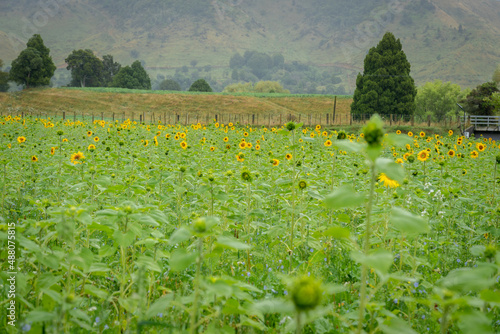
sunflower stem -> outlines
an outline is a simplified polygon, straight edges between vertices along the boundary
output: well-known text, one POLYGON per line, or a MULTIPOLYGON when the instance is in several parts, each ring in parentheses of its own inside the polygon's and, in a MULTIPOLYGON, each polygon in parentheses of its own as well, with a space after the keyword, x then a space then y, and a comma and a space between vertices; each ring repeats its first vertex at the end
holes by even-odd
MULTIPOLYGON (((369 252, 370 246, 370 236, 371 232, 370 228, 372 207, 373 205, 374 191, 376 175, 375 170, 375 163, 371 162, 370 170, 371 172, 369 199, 366 209, 365 235, 364 246, 364 252, 366 256, 369 252)), ((367 273, 368 269, 367 265, 364 262, 362 265, 360 295, 360 304, 359 311, 358 326, 357 333, 362 334, 364 311, 365 313, 367 291, 366 286, 367 273)))

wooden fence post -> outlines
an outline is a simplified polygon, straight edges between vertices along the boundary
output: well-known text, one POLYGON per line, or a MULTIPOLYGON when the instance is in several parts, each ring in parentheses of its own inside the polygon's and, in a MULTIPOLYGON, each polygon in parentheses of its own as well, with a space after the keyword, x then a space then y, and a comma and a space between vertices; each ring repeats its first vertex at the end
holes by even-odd
POLYGON ((115 122, 115 114, 113 111, 112 116, 112 121, 115 122))
POLYGON ((332 123, 334 123, 335 122, 336 112, 337 96, 335 96, 334 101, 334 106, 333 110, 332 123))
POLYGON ((350 125, 352 125, 353 120, 353 116, 351 113, 350 115, 350 125))
POLYGON ((66 113, 67 112, 63 111, 63 122, 66 118, 66 113))
POLYGON ((428 115, 427 124, 428 127, 430 127, 431 121, 431 117, 432 116, 428 115))
POLYGON ((94 124, 94 113, 92 113, 92 124, 94 124))

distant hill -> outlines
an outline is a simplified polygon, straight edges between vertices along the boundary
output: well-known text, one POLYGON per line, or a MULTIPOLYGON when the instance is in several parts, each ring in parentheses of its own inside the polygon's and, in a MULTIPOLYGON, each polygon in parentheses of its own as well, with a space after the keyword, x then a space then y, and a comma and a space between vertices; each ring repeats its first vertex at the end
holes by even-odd
POLYGON ((229 60, 235 52, 243 53, 248 50, 255 50, 269 54, 282 53, 286 63, 297 61, 310 64, 321 70, 333 71, 341 77, 348 92, 354 88, 356 74, 362 70, 364 57, 371 46, 375 46, 386 31, 391 31, 402 41, 403 47, 412 65, 412 74, 418 84, 437 79, 454 82, 466 87, 471 87, 490 79, 493 71, 500 62, 500 0, 311 0, 307 1, 289 0, 163 0, 60 0, 35 2, 27 0, 1 0, 0 5, 0 56, 8 65, 24 47, 24 43, 34 33, 41 33, 58 66, 64 69, 64 59, 73 49, 90 48, 99 55, 112 54, 121 64, 128 64, 136 59, 143 60, 153 79, 159 74, 168 74, 183 66, 201 68, 208 65, 212 66, 214 80, 225 80, 230 75, 229 60))

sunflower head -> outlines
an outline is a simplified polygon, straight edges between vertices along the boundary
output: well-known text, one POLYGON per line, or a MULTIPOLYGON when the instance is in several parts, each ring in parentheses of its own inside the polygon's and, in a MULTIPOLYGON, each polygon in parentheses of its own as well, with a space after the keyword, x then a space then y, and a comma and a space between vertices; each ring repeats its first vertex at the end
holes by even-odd
POLYGON ((272 162, 273 166, 278 166, 280 162, 279 161, 278 159, 272 159, 271 164, 272 162))
POLYGON ((296 129, 297 125, 293 122, 290 122, 285 125, 285 126, 288 131, 292 131, 296 129))
POLYGON ((287 160, 291 160, 293 156, 291 155, 293 154, 288 153, 287 155, 286 153, 286 158, 287 160))
POLYGON ((38 159, 34 154, 31 158, 32 163, 33 162, 37 162, 38 160, 38 159))
POLYGON ((313 278, 308 276, 303 276, 296 279, 293 283, 291 290, 291 297, 296 308, 299 312, 312 310, 318 306, 321 300, 322 293, 323 293, 320 282, 313 278))
POLYGON ((424 162, 429 158, 429 152, 426 150, 422 150, 424 151, 419 152, 417 156, 418 160, 424 162))
POLYGON ((339 140, 343 140, 347 138, 347 133, 346 135, 345 131, 341 130, 339 131, 338 131, 337 135, 337 139, 339 140))
POLYGON ((332 144, 331 140, 327 140, 324 144, 326 147, 330 147, 332 144))
POLYGON ((299 181, 298 185, 299 189, 303 190, 304 189, 308 186, 307 185, 306 181, 302 180, 300 181, 299 181))
POLYGON ((252 176, 249 171, 244 171, 241 173, 241 177, 243 181, 251 182, 252 180, 252 176))
POLYGON ((365 140, 368 144, 368 146, 373 147, 380 147, 384 136, 383 125, 381 118, 377 115, 374 115, 366 125, 363 130, 365 140))

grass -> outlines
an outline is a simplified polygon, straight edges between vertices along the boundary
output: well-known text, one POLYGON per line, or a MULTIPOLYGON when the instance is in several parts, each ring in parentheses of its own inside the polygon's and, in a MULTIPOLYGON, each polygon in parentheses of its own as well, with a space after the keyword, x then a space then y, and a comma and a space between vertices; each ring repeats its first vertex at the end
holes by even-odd
MULTIPOLYGON (((262 123, 272 117, 271 123, 283 122, 291 115, 295 118, 308 119, 308 115, 317 115, 310 121, 317 120, 317 116, 333 112, 334 97, 321 95, 266 94, 260 93, 208 93, 153 91, 118 89, 114 88, 87 88, 83 89, 67 88, 57 89, 32 89, 17 93, 8 94, 4 93, 0 94, 0 112, 38 115, 53 116, 61 116, 65 111, 67 117, 83 115, 110 118, 114 114, 118 117, 139 119, 139 115, 145 114, 146 119, 160 115, 171 115, 178 114, 184 117, 214 117, 221 114, 222 120, 228 122, 229 117, 239 118, 241 122, 246 115, 254 115, 262 123)), ((348 117, 350 110, 351 97, 347 96, 337 97, 337 115, 348 117)))

